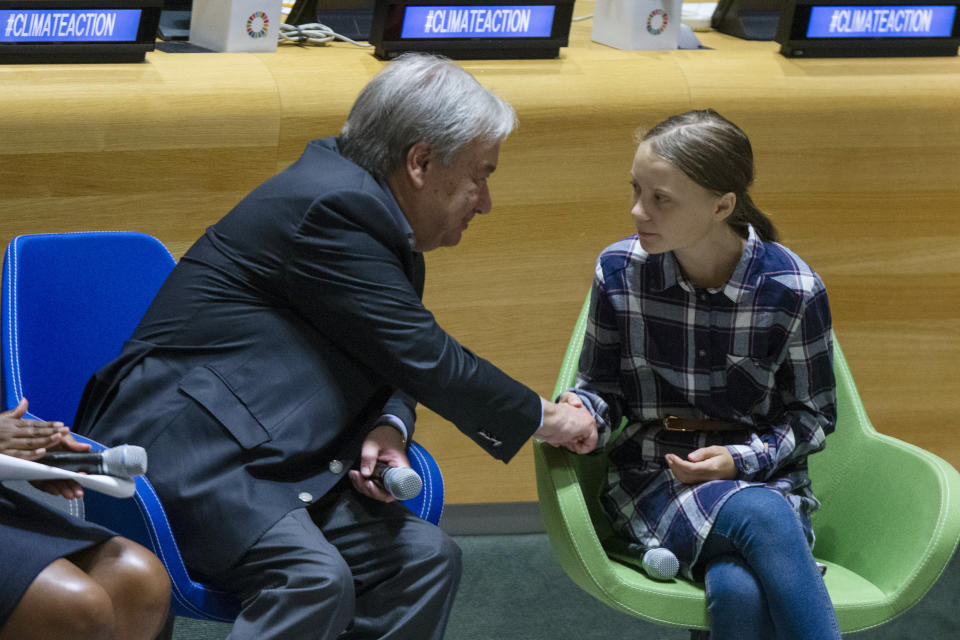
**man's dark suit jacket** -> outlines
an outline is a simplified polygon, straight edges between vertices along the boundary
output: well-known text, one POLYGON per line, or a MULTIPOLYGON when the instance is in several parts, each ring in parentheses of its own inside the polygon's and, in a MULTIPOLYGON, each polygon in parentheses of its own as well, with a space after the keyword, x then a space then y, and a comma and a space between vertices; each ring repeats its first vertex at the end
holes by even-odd
POLYGON ((423 261, 390 213, 391 198, 371 175, 340 155, 334 138, 312 141, 297 162, 256 189, 194 244, 175 267, 119 357, 95 374, 88 384, 73 428, 109 445, 132 442, 148 449, 150 477, 167 511, 189 568, 201 575, 212 575, 236 562, 257 538, 286 513, 324 495, 358 461, 360 447, 382 413, 397 415, 412 435, 416 400, 450 421, 494 457, 508 461, 539 426, 541 409, 538 395, 457 343, 421 304, 423 261))

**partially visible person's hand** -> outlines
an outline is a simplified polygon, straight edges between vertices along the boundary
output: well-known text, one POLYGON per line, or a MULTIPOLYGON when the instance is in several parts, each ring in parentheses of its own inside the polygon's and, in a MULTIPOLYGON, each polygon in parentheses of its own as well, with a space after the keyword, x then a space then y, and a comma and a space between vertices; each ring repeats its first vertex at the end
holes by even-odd
POLYGON ((91 446, 90 444, 81 442, 75 439, 68 427, 63 427, 62 437, 59 443, 53 447, 51 447, 51 450, 64 450, 76 452, 85 452, 90 450, 91 446))
POLYGON ((736 468, 734 460, 729 451, 724 446, 710 446, 693 451, 688 455, 686 460, 674 454, 666 454, 665 459, 671 471, 678 480, 685 484, 697 484, 711 480, 732 479, 736 478, 736 468))
POLYGON ((0 453, 11 456, 31 460, 35 460, 44 456, 48 449, 54 448, 60 444, 69 431, 61 422, 48 422, 23 419, 28 407, 27 399, 22 399, 17 407, 11 410, 0 413, 0 453))
MULTIPOLYGON (((63 449, 82 452, 89 450, 90 445, 78 442, 63 423, 24 419, 28 406, 28 402, 24 397, 15 409, 0 413, 0 453, 29 460, 36 460, 43 457, 50 450, 63 449)), ((83 488, 73 480, 47 480, 31 482, 35 487, 48 493, 70 499, 83 497, 83 488)))
POLYGON ((363 443, 361 453, 360 470, 349 470, 349 477, 355 489, 363 495, 384 502, 392 502, 396 499, 371 477, 377 463, 381 462, 393 467, 409 467, 410 463, 406 454, 403 437, 399 430, 391 426, 383 425, 374 429, 363 443))
MULTIPOLYGON (((70 499, 83 497, 84 493, 82 486, 72 480, 65 479, 59 480, 36 481, 32 483, 37 488, 48 493, 70 499)), ((76 440, 70 432, 68 427, 63 426, 62 439, 49 449, 54 450, 64 450, 80 452, 85 452, 90 449, 90 445, 76 440)))
POLYGON ((29 482, 36 488, 49 494, 67 499, 81 499, 84 495, 84 491, 81 485, 74 481, 69 479, 57 479, 53 480, 42 480, 29 482))
POLYGON ((553 403, 541 398, 543 410, 543 424, 537 432, 535 437, 553 446, 563 446, 574 452, 583 454, 592 452, 596 447, 598 435, 596 421, 590 412, 583 408, 582 403, 578 406, 566 401, 559 403, 553 403))

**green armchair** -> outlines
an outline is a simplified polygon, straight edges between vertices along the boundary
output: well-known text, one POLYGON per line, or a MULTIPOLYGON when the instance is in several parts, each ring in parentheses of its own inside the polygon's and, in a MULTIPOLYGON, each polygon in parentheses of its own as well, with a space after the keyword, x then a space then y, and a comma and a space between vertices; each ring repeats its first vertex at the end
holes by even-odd
MULTIPOLYGON (((828 436, 825 450, 809 458, 813 489, 824 506, 812 517, 817 539, 814 554, 827 568, 825 579, 842 632, 860 631, 885 623, 915 605, 934 584, 955 552, 960 536, 960 474, 944 460, 920 448, 876 432, 866 414, 843 355, 835 340, 834 364, 838 397, 838 421, 835 433, 828 436)), ((599 542, 612 531, 597 499, 605 472, 604 456, 579 456, 538 442, 534 451, 540 508, 551 547, 563 569, 580 588, 617 610, 658 624, 702 630, 709 627, 702 585, 680 580, 662 583, 647 578, 643 572, 609 558, 599 542)), ((577 320, 554 391, 554 396, 573 385, 588 313, 589 297, 577 320)))

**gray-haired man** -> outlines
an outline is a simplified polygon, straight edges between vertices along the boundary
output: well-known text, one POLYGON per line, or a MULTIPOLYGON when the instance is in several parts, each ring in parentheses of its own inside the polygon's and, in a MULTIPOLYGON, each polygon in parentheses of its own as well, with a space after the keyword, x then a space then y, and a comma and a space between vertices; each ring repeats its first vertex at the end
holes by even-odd
POLYGON ((494 457, 508 461, 531 435, 582 452, 593 450, 597 428, 587 411, 549 402, 457 343, 422 305, 423 251, 456 244, 472 218, 492 208, 486 180, 496 168, 500 143, 515 126, 513 110, 450 60, 411 54, 391 63, 367 85, 356 101, 340 136, 311 142, 298 162, 256 189, 198 240, 175 268, 119 358, 99 372, 87 387, 75 429, 107 443, 133 442, 149 449, 152 480, 168 512, 189 569, 197 576, 241 596, 244 607, 230 638, 382 638, 420 640, 442 637, 459 578, 459 549, 442 531, 412 516, 370 479, 376 462, 404 466, 417 401, 445 417, 494 457))

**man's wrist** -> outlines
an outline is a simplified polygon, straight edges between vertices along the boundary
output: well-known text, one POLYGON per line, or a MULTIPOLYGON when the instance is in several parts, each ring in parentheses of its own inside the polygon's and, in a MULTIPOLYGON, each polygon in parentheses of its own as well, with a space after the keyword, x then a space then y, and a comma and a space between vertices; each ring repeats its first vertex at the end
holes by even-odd
POLYGON ((397 430, 401 435, 403 447, 406 447, 408 443, 408 432, 405 424, 397 416, 390 414, 385 414, 380 417, 376 425, 377 427, 384 426, 388 426, 397 430))
POLYGON ((542 427, 549 421, 554 420, 557 414, 557 405, 545 398, 541 397, 541 422, 540 426, 542 427))

